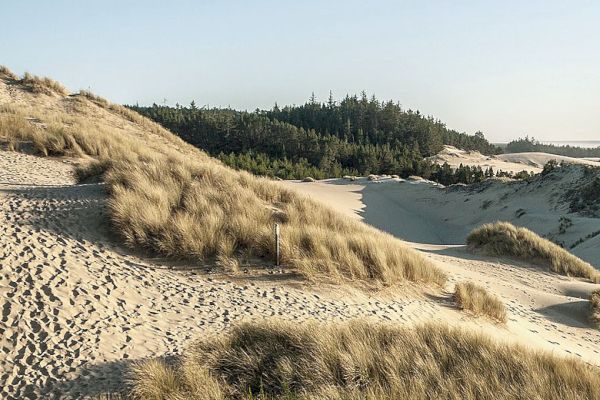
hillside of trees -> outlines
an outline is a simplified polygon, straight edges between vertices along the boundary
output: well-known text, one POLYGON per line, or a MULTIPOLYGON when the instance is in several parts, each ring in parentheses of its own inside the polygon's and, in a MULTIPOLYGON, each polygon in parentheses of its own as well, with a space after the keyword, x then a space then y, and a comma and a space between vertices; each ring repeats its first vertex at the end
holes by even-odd
POLYGON ((600 157, 600 147, 594 148, 586 148, 570 146, 571 145, 560 146, 549 144, 545 144, 541 143, 534 138, 529 138, 527 135, 525 138, 521 138, 512 141, 507 144, 504 150, 507 153, 538 152, 543 152, 558 155, 577 158, 592 157, 600 157))
POLYGON ((285 179, 298 179, 309 176, 319 179, 348 175, 395 174, 402 176, 417 175, 427 178, 436 177, 442 168, 423 159, 440 151, 445 144, 489 154, 501 154, 501 149, 490 144, 480 132, 470 135, 450 130, 441 122, 411 110, 403 110, 399 104, 391 102, 381 102, 374 97, 369 100, 364 93, 360 96, 347 96, 338 103, 331 98, 327 103, 317 102, 313 97, 304 105, 280 108, 276 105, 270 110, 257 110, 253 112, 214 108, 198 108, 193 101, 187 108, 179 105, 174 107, 153 105, 149 107, 130 106, 136 111, 154 120, 172 131, 188 142, 206 151, 234 168, 244 169, 260 175, 275 176, 285 179))

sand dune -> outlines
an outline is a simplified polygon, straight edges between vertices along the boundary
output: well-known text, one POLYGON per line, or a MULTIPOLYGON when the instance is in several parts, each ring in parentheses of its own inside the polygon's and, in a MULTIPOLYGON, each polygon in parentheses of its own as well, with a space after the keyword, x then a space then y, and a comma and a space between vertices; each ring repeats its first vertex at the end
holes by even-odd
MULTIPOLYGON (((477 282, 501 298, 508 308, 509 321, 505 329, 485 328, 489 333, 502 340, 513 339, 528 346, 579 357, 600 366, 600 332, 591 328, 588 318, 589 294, 598 286, 582 280, 561 276, 527 264, 510 259, 476 256, 467 251, 463 245, 466 235, 473 227, 489 220, 502 219, 512 220, 540 231, 553 232, 557 227, 561 212, 554 209, 555 205, 548 202, 552 195, 546 190, 533 191, 520 182, 507 185, 493 182, 488 190, 464 189, 449 190, 426 182, 410 182, 397 179, 386 179, 375 182, 361 179, 351 183, 344 180, 330 180, 308 183, 294 181, 281 183, 327 203, 349 216, 353 216, 406 240, 414 247, 425 251, 450 277, 450 286, 462 280, 477 282), (496 201, 504 196, 504 201, 485 209, 481 207, 487 200, 496 201), (514 213, 524 206, 527 212, 519 218, 514 213)), ((576 232, 567 232, 562 237, 567 240, 600 226, 600 219, 572 216, 576 232)), ((578 254, 599 267, 600 247, 597 237, 578 254)), ((449 299, 438 298, 443 305, 449 299)), ((459 320, 464 322, 469 317, 463 316, 459 320)), ((452 323, 453 316, 447 319, 452 323)))
MULTIPOLYGON (((598 285, 550 273, 527 264, 508 259, 474 256, 463 248, 464 239, 470 228, 497 217, 519 223, 570 245, 581 241, 572 251, 593 263, 597 262, 600 236, 590 236, 598 227, 598 219, 569 213, 559 196, 581 178, 575 168, 549 182, 503 184, 491 181, 477 186, 444 188, 430 182, 386 178, 376 182, 333 180, 312 183, 282 182, 327 204, 351 218, 357 218, 408 241, 451 277, 444 288, 407 283, 377 291, 302 281, 289 270, 268 268, 271 273, 259 275, 243 264, 239 275, 225 275, 215 270, 215 265, 159 259, 124 248, 109 225, 105 184, 76 184, 73 178, 74 164, 82 160, 42 158, 0 149, 0 292, 2 296, 0 323, 0 398, 88 398, 125 388, 126 372, 132 362, 151 357, 166 357, 184 351, 194 337, 217 335, 240 320, 278 317, 296 321, 308 320, 335 321, 356 318, 407 324, 435 321, 482 331, 501 340, 578 358, 600 367, 600 333, 587 322, 587 297, 598 285), (504 326, 458 311, 451 298, 455 282, 472 280, 500 297, 508 309, 508 322, 504 326), (561 216, 570 218, 571 225, 561 227, 561 216)), ((47 107, 48 98, 33 96, 7 85, 5 103, 47 107)), ((140 128, 125 122, 122 115, 99 110, 105 123, 123 129, 123 135, 142 135, 140 128)), ((169 145, 169 136, 156 136, 154 146, 169 145)))
POLYGON ((452 168, 456 168, 461 164, 467 166, 479 166, 484 170, 490 167, 496 172, 500 170, 515 173, 522 171, 538 173, 548 161, 552 160, 559 162, 597 166, 600 166, 600 162, 589 159, 568 157, 544 153, 515 153, 490 156, 483 155, 476 151, 469 151, 458 149, 452 146, 444 146, 444 149, 436 155, 428 158, 433 162, 440 164, 447 162, 452 168))
POLYGON ((432 316, 436 314, 436 305, 419 298, 399 298, 381 302, 359 295, 352 295, 350 300, 334 289, 325 291, 327 295, 319 294, 318 290, 294 289, 266 279, 232 281, 200 270, 195 273, 182 273, 169 270, 169 265, 128 255, 110 235, 105 208, 106 195, 101 184, 74 185, 69 166, 59 161, 0 151, 0 169, 3 173, 0 188, 0 258, 2 262, 0 285, 3 299, 1 323, 3 357, 0 361, 0 397, 12 399, 46 397, 52 394, 71 399, 123 388, 123 372, 130 360, 179 352, 193 336, 214 334, 243 318, 264 318, 270 316, 284 316, 293 320, 311 318, 326 320, 374 316, 391 320, 417 320, 422 312, 432 316))
POLYGON ((452 186, 447 188, 427 181, 415 182, 386 178, 372 183, 364 178, 350 183, 342 178, 309 183, 290 181, 283 184, 301 191, 333 207, 349 216, 353 216, 409 242, 438 245, 464 244, 468 233, 480 224, 501 220, 527 227, 539 234, 562 244, 571 250, 574 254, 600 268, 600 235, 594 235, 600 227, 600 219, 569 212, 568 203, 562 200, 562 196, 582 178, 583 170, 576 168, 566 169, 555 177, 549 177, 532 182, 517 181, 506 183, 492 180, 473 186, 452 186))
POLYGON ((498 155, 494 157, 505 162, 517 163, 534 166, 542 169, 546 163, 552 160, 560 163, 579 164, 594 166, 600 167, 600 162, 591 159, 581 158, 576 158, 537 152, 528 152, 524 153, 514 153, 498 155))
MULTIPOLYGON (((70 173, 70 165, 60 161, 0 151, 0 169, 3 173, 0 188, 0 249, 3 267, 0 276, 0 287, 4 298, 1 321, 3 357, 0 361, 2 397, 11 399, 55 396, 69 398, 85 397, 123 388, 123 372, 132 360, 178 353, 192 336, 216 334, 237 321, 275 316, 296 320, 311 318, 326 321, 360 317, 411 324, 426 321, 442 321, 483 331, 498 338, 581 358, 600 366, 600 334, 586 323, 584 299, 595 285, 518 265, 512 261, 473 256, 458 246, 422 246, 433 261, 450 274, 450 282, 443 293, 407 285, 399 295, 397 290, 368 294, 351 289, 321 285, 317 287, 299 282, 290 287, 290 280, 244 277, 232 279, 211 274, 202 269, 187 273, 170 270, 168 263, 127 254, 111 236, 106 222, 104 189, 101 184, 75 185, 70 173), (466 279, 476 281, 500 296, 507 306, 509 319, 505 328, 460 312, 452 305, 450 294, 454 283, 466 279)), ((361 208, 359 198, 369 185, 365 182, 349 185, 318 182, 289 185, 306 188, 316 196, 328 188, 332 189, 328 199, 349 215, 362 212, 362 218, 370 218, 369 204, 361 208)), ((424 191, 424 183, 372 183, 372 190, 390 185, 424 191)), ((394 215, 387 205, 388 218, 394 215)))

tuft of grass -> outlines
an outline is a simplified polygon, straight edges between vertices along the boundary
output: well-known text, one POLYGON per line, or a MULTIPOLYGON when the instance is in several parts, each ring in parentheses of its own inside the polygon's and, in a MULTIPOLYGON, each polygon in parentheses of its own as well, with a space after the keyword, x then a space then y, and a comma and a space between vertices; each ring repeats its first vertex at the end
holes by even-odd
POLYGON ((498 297, 489 293, 482 287, 471 282, 461 282, 456 284, 454 296, 454 300, 461 309, 470 311, 476 315, 483 315, 500 322, 506 322, 507 316, 505 307, 498 297))
POLYGON ((59 94, 57 95, 65 96, 69 94, 68 90, 64 86, 58 82, 54 80, 47 77, 40 77, 26 72, 23 76, 19 81, 19 83, 30 91, 37 94, 40 93, 48 95, 59 94))
POLYGON ((461 330, 433 324, 411 327, 403 327, 359 321, 326 325, 313 322, 301 324, 278 321, 264 321, 238 325, 217 339, 195 343, 174 366, 151 361, 136 369, 131 376, 135 399, 157 399, 171 398, 204 399, 291 398, 296 399, 415 399, 434 398, 457 399, 599 399, 600 375, 598 371, 574 358, 562 358, 546 353, 534 352, 518 346, 498 343, 486 337, 461 330))
POLYGON ((86 92, 75 96, 47 101, 55 105, 44 108, 37 103, 35 109, 17 104, 0 108, 0 135, 11 141, 29 141, 40 155, 78 157, 97 160, 78 168, 76 172, 80 180, 102 177, 107 185, 112 226, 128 246, 178 258, 213 261, 229 269, 236 269, 235 258, 258 258, 267 266, 275 260, 274 223, 281 224, 281 262, 309 279, 323 279, 335 281, 361 281, 377 284, 391 284, 407 280, 443 285, 447 277, 433 263, 395 238, 358 221, 346 218, 329 208, 269 180, 231 169, 129 109, 111 104, 86 92))
POLYGON ((552 271, 570 276, 583 277, 600 284, 600 273, 593 266, 570 253, 561 247, 525 228, 515 226, 507 222, 497 222, 495 223, 485 224, 473 230, 467 237, 467 244, 473 249, 480 249, 491 255, 512 256, 528 261, 541 262, 549 265, 552 271))
POLYGON ((590 316, 592 321, 599 327, 600 327, 600 290, 595 290, 590 296, 590 316))
POLYGON ((18 76, 15 74, 8 68, 3 65, 0 65, 0 78, 12 80, 18 80, 18 76))
POLYGON ((109 160, 98 161, 98 160, 93 159, 90 161, 86 162, 79 165, 75 168, 75 175, 77 182, 82 183, 93 182, 97 182, 102 180, 105 173, 111 168, 112 162, 109 160))

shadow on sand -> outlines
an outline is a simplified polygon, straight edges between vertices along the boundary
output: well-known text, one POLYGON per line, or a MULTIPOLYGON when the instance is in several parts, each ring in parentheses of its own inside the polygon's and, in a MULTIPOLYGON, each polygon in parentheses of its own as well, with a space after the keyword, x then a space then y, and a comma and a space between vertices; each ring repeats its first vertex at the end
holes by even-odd
POLYGON ((557 304, 535 310, 535 311, 543 316, 547 319, 556 323, 578 328, 589 328, 593 327, 589 319, 589 301, 582 300, 580 301, 575 301, 557 304))

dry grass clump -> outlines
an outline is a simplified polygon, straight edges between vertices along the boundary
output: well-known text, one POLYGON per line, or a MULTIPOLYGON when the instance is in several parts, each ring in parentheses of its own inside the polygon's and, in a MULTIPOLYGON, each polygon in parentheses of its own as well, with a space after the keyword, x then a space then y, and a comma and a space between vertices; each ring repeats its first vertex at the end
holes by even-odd
POLYGON ((590 312, 591 320, 595 323, 600 327, 600 290, 596 290, 591 294, 590 299, 590 312))
POLYGON ((84 97, 100 106, 104 108, 108 108, 110 104, 110 102, 106 99, 102 97, 95 94, 88 90, 80 90, 78 94, 80 96, 84 97))
POLYGON ((274 321, 241 324, 216 340, 194 344, 181 361, 173 365, 152 361, 137 366, 133 372, 133 397, 140 399, 233 399, 264 398, 315 399, 508 399, 600 399, 600 373, 579 360, 560 358, 549 354, 529 351, 521 347, 497 343, 488 338, 460 330, 431 324, 409 328, 358 321, 328 325, 313 323, 302 324, 274 321))
POLYGON ((308 176, 304 178, 303 177, 302 182, 313 182, 317 181, 313 178, 308 176))
POLYGON ((40 77, 26 72, 23 76, 18 82, 29 90, 34 93, 40 93, 48 95, 58 94, 59 95, 65 96, 69 94, 68 90, 64 86, 58 82, 54 80, 47 77, 40 77))
POLYGON ((15 74, 8 68, 2 65, 0 65, 0 78, 13 80, 17 80, 18 78, 19 77, 15 74))
POLYGON ((111 195, 109 204, 114 224, 130 246, 141 246, 170 256, 202 259, 252 257, 274 260, 275 242, 273 227, 276 222, 281 225, 281 259, 284 264, 297 270, 308 278, 326 277, 339 281, 349 279, 394 283, 405 279, 443 284, 446 276, 426 259, 394 238, 357 221, 346 219, 328 208, 286 189, 267 179, 255 177, 245 172, 237 172, 209 160, 200 162, 173 152, 169 154, 157 154, 143 163, 115 163, 105 176, 111 195))
POLYGON ((489 293, 482 287, 470 282, 461 282, 456 284, 454 296, 454 300, 461 309, 470 311, 477 315, 483 315, 500 322, 506 322, 507 317, 505 307, 498 297, 489 293))
POLYGON ((474 249, 480 249, 491 255, 514 256, 529 261, 539 261, 549 264, 552 271, 570 276, 574 276, 587 278, 596 283, 600 283, 600 273, 593 266, 573 255, 561 247, 525 228, 515 226, 506 222, 497 222, 495 223, 485 224, 473 230, 467 237, 467 244, 474 249))
POLYGON ((102 180, 105 173, 109 170, 113 163, 109 160, 97 161, 99 160, 91 159, 93 160, 84 163, 77 166, 75 170, 75 176, 78 182, 81 183, 93 182, 102 180))
POLYGON ((267 265, 274 261, 275 239, 273 233, 274 222, 282 225, 281 260, 288 267, 294 268, 308 278, 325 278, 336 281, 357 280, 388 284, 405 280, 444 284, 446 276, 424 257, 398 240, 363 223, 346 218, 324 206, 266 179, 233 170, 183 142, 167 131, 130 110, 95 98, 85 92, 81 95, 52 100, 58 105, 43 111, 16 106, 4 106, 0 111, 0 135, 13 141, 30 141, 39 154, 57 156, 64 155, 95 159, 77 169, 79 180, 103 175, 110 196, 109 207, 113 226, 129 246, 142 247, 154 252, 173 257, 206 260, 229 260, 224 265, 236 267, 232 259, 262 258, 267 265))

